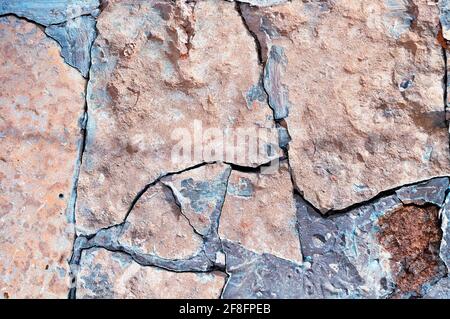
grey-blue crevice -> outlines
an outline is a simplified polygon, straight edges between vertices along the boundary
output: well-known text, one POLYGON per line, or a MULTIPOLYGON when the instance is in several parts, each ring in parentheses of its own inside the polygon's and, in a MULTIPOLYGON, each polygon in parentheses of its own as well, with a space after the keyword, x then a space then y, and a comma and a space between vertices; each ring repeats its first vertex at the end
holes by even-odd
POLYGON ((448 277, 441 279, 441 280, 431 287, 429 289, 423 298, 428 299, 450 299, 450 278, 448 277))
POLYGON ((90 61, 90 50, 96 36, 95 19, 100 12, 99 10, 100 0, 0 0, 0 15, 12 14, 29 20, 46 27, 45 31, 47 35, 56 40, 61 45, 61 53, 66 63, 79 70, 84 77, 88 76, 90 61))
POLYGON ((61 47, 61 54, 66 62, 68 64, 78 69, 84 77, 87 77, 90 69, 90 52, 92 44, 95 40, 96 34, 95 28, 96 22, 95 18, 91 16, 83 16, 70 20, 65 23, 57 25, 50 25, 45 29, 45 33, 59 43, 61 47))
POLYGON ((445 177, 441 178, 435 178, 431 180, 421 183, 409 186, 404 187, 396 191, 397 197, 405 204, 409 204, 413 203, 419 205, 423 205, 427 203, 431 203, 441 207, 445 201, 446 191, 449 187, 449 178, 445 177))
POLYGON ((223 293, 223 298, 388 298, 397 293, 401 293, 403 297, 417 296, 416 292, 406 293, 397 291, 396 277, 401 271, 390 265, 391 254, 381 245, 378 236, 380 229, 379 221, 382 217, 407 205, 442 207, 440 213, 442 221, 441 226, 443 234, 440 250, 441 259, 438 263, 438 273, 421 287, 420 295, 424 297, 445 298, 448 294, 449 282, 445 265, 450 263, 450 249, 448 245, 450 241, 448 218, 450 217, 450 198, 443 204, 445 195, 449 188, 448 178, 437 178, 429 181, 401 188, 393 194, 375 200, 360 207, 343 214, 332 215, 325 219, 303 200, 300 196, 296 196, 299 233, 304 261, 301 266, 268 254, 258 254, 247 250, 236 243, 224 241, 223 246, 226 257, 226 268, 229 278, 223 293))
POLYGON ((284 53, 284 48, 275 45, 271 47, 268 59, 264 71, 264 87, 269 99, 269 105, 273 111, 275 120, 280 120, 287 117, 289 114, 289 94, 287 88, 282 82, 283 74, 287 64, 287 59, 284 53))
POLYGON ((280 125, 277 125, 278 134, 279 138, 279 144, 280 148, 286 148, 289 144, 291 140, 291 138, 289 134, 288 129, 280 125))
POLYGON ((74 18, 84 15, 97 15, 100 4, 99 0, 0 0, 0 15, 9 14, 14 14, 45 26, 62 23, 74 18))
POLYGON ((79 236, 76 240, 74 246, 74 253, 70 262, 71 268, 75 270, 79 264, 82 251, 92 248, 103 248, 110 251, 125 253, 131 257, 134 261, 143 266, 153 266, 176 272, 204 272, 211 271, 214 267, 213 261, 209 260, 203 251, 192 257, 187 259, 171 260, 165 259, 155 255, 147 254, 138 252, 129 247, 121 245, 118 239, 122 231, 123 223, 106 229, 102 229, 94 235, 89 237, 83 236, 79 236))

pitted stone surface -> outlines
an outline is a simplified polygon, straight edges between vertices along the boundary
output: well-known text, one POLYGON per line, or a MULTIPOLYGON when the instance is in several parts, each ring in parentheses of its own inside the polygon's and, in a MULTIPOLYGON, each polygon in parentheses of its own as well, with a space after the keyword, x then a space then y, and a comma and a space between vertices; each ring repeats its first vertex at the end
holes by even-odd
MULTIPOLYGON (((412 205, 406 207, 394 196, 389 196, 342 215, 335 215, 325 220, 298 198, 298 213, 300 233, 300 239, 305 260, 311 262, 313 271, 318 268, 328 273, 334 273, 345 265, 353 267, 355 275, 353 282, 340 286, 334 293, 335 297, 358 298, 375 298, 419 296, 423 294, 429 283, 433 283, 446 273, 442 261, 437 254, 436 239, 440 240, 440 230, 437 222, 436 207, 428 205, 427 209, 412 205), (402 252, 409 252, 405 258, 400 261, 402 252), (431 240, 429 245, 423 241, 431 240), (426 263, 422 262, 429 257, 426 263), (405 236, 405 231, 410 234, 405 236)), ((330 287, 337 288, 333 283, 330 287)))
POLYGON ((84 95, 85 81, 77 71, 66 65, 60 56, 60 52, 56 43, 48 38, 36 25, 13 17, 0 18, 0 202, 0 298, 66 298, 69 290, 69 269, 67 261, 71 254, 74 231, 71 222, 73 217, 66 214, 69 209, 75 165, 78 153, 77 148, 81 136, 78 122, 84 111, 84 95))
POLYGON ((131 248, 135 251, 147 254, 152 254, 167 259, 183 259, 194 255, 202 248, 202 238, 196 234, 190 225, 188 219, 182 215, 180 208, 176 203, 172 193, 166 186, 159 183, 154 186, 151 186, 139 199, 125 222, 122 234, 119 238, 119 243, 123 245, 131 248))
POLYGON ((119 299, 128 298, 139 299, 158 298, 211 299, 219 299, 225 280, 225 275, 219 272, 203 273, 176 273, 153 267, 143 267, 132 261, 130 257, 124 254, 94 248, 84 251, 81 258, 79 273, 79 279, 77 283, 77 298, 96 298, 119 299))
MULTIPOLYGON (((179 171, 206 161, 221 160, 247 166, 256 166, 280 156, 277 133, 272 114, 261 86, 261 72, 254 42, 244 25, 232 2, 207 0, 194 3, 155 1, 140 3, 128 3, 110 0, 97 21, 98 36, 94 44, 91 74, 88 90, 88 105, 89 111, 87 144, 79 183, 77 219, 78 232, 91 233, 102 227, 119 222, 124 216, 136 194, 147 184, 166 173, 179 171), (223 159, 223 149, 216 135, 225 135, 230 142, 236 128, 268 131, 268 137, 261 136, 258 140, 259 158, 229 154, 223 159), (201 125, 205 134, 197 134, 201 125), (218 146, 215 152, 210 151, 212 146, 218 146), (197 148, 203 139, 203 149, 197 148)), ((234 141, 238 147, 245 146, 245 142, 234 141)))
POLYGON ((259 253, 269 253, 285 259, 301 262, 302 258, 298 236, 296 216, 292 185, 287 164, 282 164, 276 173, 268 175, 233 171, 230 176, 225 201, 220 219, 219 234, 220 238, 235 242, 252 251, 259 253))
POLYGON ((439 10, 437 4, 417 0, 405 2, 399 1, 358 2, 347 0, 311 2, 295 1, 277 6, 260 8, 242 5, 243 16, 261 44, 263 56, 267 59, 264 83, 270 97, 272 107, 289 106, 289 115, 286 119, 291 137, 289 156, 296 185, 308 201, 323 212, 342 209, 367 200, 386 190, 450 173, 449 137, 443 104, 444 93, 442 82, 444 63, 439 35, 439 10), (272 52, 282 52, 282 63, 275 67, 272 52))

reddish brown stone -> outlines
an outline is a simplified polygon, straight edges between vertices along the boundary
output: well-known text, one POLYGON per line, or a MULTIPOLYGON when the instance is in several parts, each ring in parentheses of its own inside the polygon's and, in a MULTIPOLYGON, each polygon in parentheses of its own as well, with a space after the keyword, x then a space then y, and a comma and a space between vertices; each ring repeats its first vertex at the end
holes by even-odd
POLYGON ((283 163, 276 173, 267 175, 232 171, 229 181, 226 197, 220 221, 219 234, 222 239, 233 241, 252 251, 259 253, 269 253, 282 258, 298 262, 302 261, 301 251, 296 223, 296 212, 291 181, 287 165, 283 163))
POLYGON ((78 121, 84 110, 84 94, 85 82, 79 73, 64 63, 57 44, 51 40, 34 24, 12 17, 0 18, 0 209, 0 294, 5 298, 67 298, 69 287, 69 269, 67 261, 70 257, 74 233, 71 216, 66 215, 72 190, 72 178, 77 158, 77 145, 81 137, 78 121))
POLYGON ((110 1, 98 19, 98 36, 93 48, 93 62, 88 93, 89 118, 88 123, 88 136, 78 193, 77 227, 80 233, 91 233, 98 229, 121 221, 135 196, 146 185, 165 173, 179 171, 205 161, 222 160, 248 166, 256 166, 280 155, 271 112, 261 85, 261 72, 254 40, 246 29, 233 2, 207 0, 187 3, 183 1, 153 1, 134 3, 126 3, 122 1, 110 1), (267 154, 261 154, 260 159, 252 159, 246 156, 223 157, 222 148, 212 136, 203 136, 203 142, 194 136, 194 123, 197 119, 204 129, 216 128, 216 133, 230 134, 237 128, 252 129, 267 128, 272 135, 257 140, 267 154), (193 155, 173 162, 172 155, 181 141, 190 136, 193 147, 183 153, 193 155), (194 148, 216 144, 217 153, 197 152, 194 148))
POLYGON ((422 286, 442 274, 442 262, 439 257, 439 248, 442 237, 442 232, 439 225, 438 210, 436 206, 419 207, 415 206, 404 206, 380 218, 378 222, 381 229, 378 235, 378 238, 381 244, 391 255, 391 266, 395 281, 397 286, 395 295, 399 296, 406 293, 413 293, 420 294, 422 286))
POLYGON ((437 4, 425 1, 343 1, 290 2, 283 5, 264 8, 243 6, 243 14, 267 55, 265 86, 271 97, 271 105, 281 113, 287 108, 290 114, 286 119, 292 140, 289 153, 295 183, 306 199, 323 212, 342 209, 367 200, 386 190, 438 176, 450 175, 449 144, 448 129, 445 122, 443 78, 444 74, 444 59, 441 45, 438 40, 439 26, 439 12, 437 4))
POLYGON ((181 209, 177 205, 170 189, 165 185, 158 183, 146 191, 138 201, 125 222, 123 233, 119 240, 120 243, 130 247, 136 251, 147 254, 153 254, 166 259, 180 259, 187 258, 196 254, 202 248, 202 239, 199 235, 195 234, 193 229, 190 225, 188 219, 181 213, 181 209))

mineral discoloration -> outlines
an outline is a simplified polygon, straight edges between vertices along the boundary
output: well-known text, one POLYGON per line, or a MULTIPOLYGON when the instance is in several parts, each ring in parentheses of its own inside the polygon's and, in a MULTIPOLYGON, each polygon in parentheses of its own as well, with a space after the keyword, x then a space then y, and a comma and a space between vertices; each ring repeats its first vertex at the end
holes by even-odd
POLYGON ((91 16, 81 16, 59 25, 52 25, 46 28, 45 31, 47 35, 53 38, 61 45, 62 49, 61 54, 68 64, 78 69, 84 77, 87 77, 90 67, 90 53, 91 47, 96 35, 95 30, 95 18, 91 16))
POLYGON ((66 298, 69 287, 69 269, 67 261, 70 257, 74 233, 71 216, 65 215, 72 189, 72 177, 77 156, 78 141, 81 137, 78 122, 84 111, 84 95, 85 81, 79 73, 64 64, 57 45, 44 34, 37 26, 14 17, 0 17, 0 124, 0 295, 9 298, 66 298))
POLYGON ((0 267, 0 298, 195 298, 449 298, 450 257, 450 174, 447 41, 449 37, 449 1, 409 0, 370 1, 204 0, 149 1, 95 0, 14 1, 0 0, 0 267))
POLYGON ((173 298, 202 299, 219 298, 225 279, 225 275, 219 272, 203 273, 176 273, 153 267, 143 267, 133 261, 128 256, 121 253, 111 252, 101 249, 91 249, 83 252, 81 259, 77 292, 77 298, 113 298, 117 299, 128 298, 142 299, 147 298, 173 298))
POLYGON ((391 255, 391 265, 396 285, 395 294, 420 294, 423 285, 430 282, 446 273, 445 267, 439 257, 439 247, 442 236, 438 216, 438 208, 434 206, 419 207, 415 206, 405 206, 389 213, 379 219, 378 224, 380 228, 379 232, 377 236, 381 244, 391 255))
POLYGON ((161 182, 170 187, 174 195, 180 206, 184 216, 188 219, 190 224, 194 227, 197 232, 205 236, 209 234, 217 221, 219 217, 225 196, 229 176, 231 172, 231 167, 227 165, 218 163, 218 164, 205 165, 198 168, 181 173, 169 176, 163 179, 161 182))

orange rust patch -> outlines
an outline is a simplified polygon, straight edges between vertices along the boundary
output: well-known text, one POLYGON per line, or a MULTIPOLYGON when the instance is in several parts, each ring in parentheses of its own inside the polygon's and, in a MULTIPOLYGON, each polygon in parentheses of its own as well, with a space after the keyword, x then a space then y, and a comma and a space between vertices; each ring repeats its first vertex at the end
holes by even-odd
POLYGON ((379 223, 381 230, 378 236, 379 241, 386 250, 389 251, 392 257, 391 262, 397 287, 394 297, 402 295, 404 293, 415 293, 420 294, 421 286, 439 275, 441 262, 438 252, 442 234, 439 223, 438 216, 438 208, 435 206, 419 207, 415 206, 404 206, 380 218, 379 223))
POLYGON ((440 44, 442 48, 446 49, 448 48, 448 44, 446 39, 444 38, 442 30, 442 26, 441 26, 438 32, 437 36, 437 40, 439 44, 440 44))

